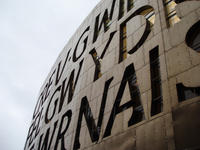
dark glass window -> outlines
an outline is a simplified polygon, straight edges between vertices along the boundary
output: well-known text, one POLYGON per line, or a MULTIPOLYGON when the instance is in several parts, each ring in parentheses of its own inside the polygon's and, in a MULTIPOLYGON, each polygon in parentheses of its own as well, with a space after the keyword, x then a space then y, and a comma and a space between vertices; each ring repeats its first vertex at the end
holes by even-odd
POLYGON ((125 4, 124 0, 120 0, 119 12, 119 16, 118 19, 121 19, 124 15, 125 11, 124 4, 125 4))
POLYGON ((160 71, 160 67, 159 56, 158 47, 154 48, 154 49, 150 51, 150 66, 151 82, 151 87, 152 97, 151 112, 151 116, 155 115, 161 112, 162 112, 163 105, 162 102, 163 104, 162 95, 161 82, 160 71))
POLYGON ((177 3, 180 3, 188 0, 173 0, 177 3))
POLYGON ((130 74, 128 78, 128 79, 130 82, 129 84, 131 96, 133 98, 134 104, 133 115, 134 113, 133 122, 131 123, 135 124, 145 119, 143 106, 141 104, 140 90, 139 89, 136 76, 136 73, 132 74, 130 74))
POLYGON ((103 20, 105 20, 105 28, 104 26, 105 30, 106 31, 110 28, 111 22, 110 24, 110 20, 111 19, 107 18, 103 20))
POLYGON ((134 1, 136 0, 128 0, 128 8, 127 6, 128 11, 132 9, 134 6, 134 1))
POLYGON ((200 21, 199 21, 193 25, 189 30, 186 36, 186 42, 189 47, 200 53, 200 21))
POLYGON ((141 12, 140 11, 140 15, 144 15, 144 16, 150 23, 151 28, 152 27, 155 21, 155 13, 153 9, 154 8, 150 8, 146 9, 141 12))
POLYGON ((181 83, 180 83, 176 85, 177 89, 178 99, 179 102, 186 101, 184 100, 190 99, 195 97, 200 96, 200 87, 186 87, 181 83))
POLYGON ((196 33, 196 35, 193 41, 192 42, 191 47, 192 45, 192 48, 198 52, 200 52, 200 27, 199 29, 196 33))
POLYGON ((96 66, 94 77, 94 81, 95 81, 101 77, 102 76, 101 71, 101 63, 100 62, 101 60, 99 56, 98 57, 96 51, 91 51, 91 54, 96 66))
POLYGON ((124 24, 123 26, 122 24, 120 31, 121 29, 120 34, 120 62, 127 58, 127 37, 126 24, 124 24))
POLYGON ((180 20, 176 13, 175 7, 177 4, 172 0, 164 0, 164 4, 166 12, 166 16, 167 20, 169 26, 171 26, 175 24, 180 21, 180 20))

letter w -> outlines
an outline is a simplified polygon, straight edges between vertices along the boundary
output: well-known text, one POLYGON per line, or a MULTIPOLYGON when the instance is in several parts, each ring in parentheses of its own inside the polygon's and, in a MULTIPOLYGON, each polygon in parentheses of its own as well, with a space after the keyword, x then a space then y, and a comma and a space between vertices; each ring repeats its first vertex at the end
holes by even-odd
POLYGON ((103 24, 104 26, 104 32, 105 32, 109 29, 109 25, 108 24, 110 20, 112 20, 114 9, 114 5, 115 7, 116 0, 113 0, 111 8, 110 14, 108 14, 108 9, 105 10, 103 17, 100 23, 100 26, 99 24, 99 20, 100 14, 96 17, 95 24, 93 39, 93 43, 97 40, 99 33, 102 27, 103 24))

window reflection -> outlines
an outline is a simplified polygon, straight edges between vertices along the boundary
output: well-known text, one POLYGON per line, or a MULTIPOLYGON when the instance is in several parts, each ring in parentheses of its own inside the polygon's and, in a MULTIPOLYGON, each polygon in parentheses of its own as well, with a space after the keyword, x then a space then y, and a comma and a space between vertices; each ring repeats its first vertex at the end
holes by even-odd
POLYGON ((150 26, 152 27, 155 21, 155 13, 153 9, 154 8, 150 8, 146 9, 139 14, 142 15, 150 22, 150 26))
POLYGON ((169 26, 171 26, 175 24, 180 21, 179 17, 177 16, 175 8, 177 4, 172 0, 164 0, 164 4, 166 12, 166 16, 167 20, 169 26))

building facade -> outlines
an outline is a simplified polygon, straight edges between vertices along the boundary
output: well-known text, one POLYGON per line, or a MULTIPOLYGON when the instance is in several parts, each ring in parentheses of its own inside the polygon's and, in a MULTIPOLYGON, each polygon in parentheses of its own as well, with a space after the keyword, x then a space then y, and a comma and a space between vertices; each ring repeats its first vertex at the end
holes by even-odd
POLYGON ((62 51, 53 66, 40 91, 25 145, 25 150, 75 150, 79 149, 92 150, 194 150, 200 150, 200 34, 200 1, 168 0, 102 0, 92 11, 77 30, 62 51))

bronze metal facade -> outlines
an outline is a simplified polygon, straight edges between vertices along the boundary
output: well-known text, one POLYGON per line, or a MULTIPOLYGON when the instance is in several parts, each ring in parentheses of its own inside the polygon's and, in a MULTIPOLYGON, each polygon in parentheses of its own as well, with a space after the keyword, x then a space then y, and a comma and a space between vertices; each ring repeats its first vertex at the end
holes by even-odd
POLYGON ((194 150, 200 150, 200 46, 200 1, 146 0, 102 0, 93 10, 81 25, 60 54, 45 81, 40 91, 25 145, 25 150, 75 150, 79 149, 92 150, 194 150))

